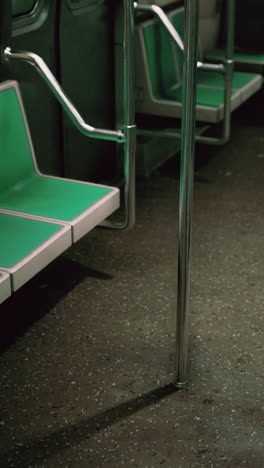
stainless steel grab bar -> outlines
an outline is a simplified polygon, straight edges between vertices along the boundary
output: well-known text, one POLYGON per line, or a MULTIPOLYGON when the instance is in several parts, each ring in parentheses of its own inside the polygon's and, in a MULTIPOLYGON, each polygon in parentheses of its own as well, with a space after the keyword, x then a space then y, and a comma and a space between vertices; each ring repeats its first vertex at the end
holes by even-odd
POLYGON ((184 45, 182 40, 180 36, 165 13, 164 12, 161 7, 154 5, 150 5, 138 4, 138 2, 134 2, 134 8, 137 10, 150 12, 154 15, 157 16, 174 41, 183 52, 184 50, 184 45))
POLYGON ((135 224, 136 212, 136 192, 135 188, 136 170, 136 136, 135 113, 135 77, 134 54, 134 6, 132 0, 123 0, 123 53, 123 115, 124 124, 123 128, 126 139, 124 145, 124 171, 125 185, 124 192, 125 214, 123 222, 115 222, 106 220, 99 226, 107 228, 122 230, 131 228, 135 224))
POLYGON ((186 386, 188 375, 187 369, 188 347, 188 322, 190 279, 191 245, 193 190, 194 166, 195 119, 196 103, 196 82, 198 30, 199 4, 199 0, 185 0, 185 15, 186 20, 185 25, 184 42, 186 45, 186 50, 184 55, 183 88, 182 124, 180 185, 179 202, 179 230, 178 253, 178 278, 177 301, 176 325, 175 385, 179 388, 186 386))
POLYGON ((31 52, 13 50, 8 46, 4 51, 4 56, 9 61, 13 60, 18 61, 25 61, 35 68, 44 80, 47 85, 61 105, 69 117, 80 132, 87 136, 109 140, 121 143, 125 141, 125 135, 120 131, 115 131, 95 128, 85 122, 73 104, 67 96, 55 77, 42 58, 36 54, 31 52))

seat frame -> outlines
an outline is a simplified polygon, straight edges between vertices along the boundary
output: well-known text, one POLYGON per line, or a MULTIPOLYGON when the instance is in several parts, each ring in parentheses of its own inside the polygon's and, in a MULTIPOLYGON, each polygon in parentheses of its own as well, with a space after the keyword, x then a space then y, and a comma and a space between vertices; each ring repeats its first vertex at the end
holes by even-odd
POLYGON ((10 297, 12 292, 11 289, 11 280, 10 275, 6 272, 2 270, 0 270, 0 304, 5 301, 8 297, 10 297))

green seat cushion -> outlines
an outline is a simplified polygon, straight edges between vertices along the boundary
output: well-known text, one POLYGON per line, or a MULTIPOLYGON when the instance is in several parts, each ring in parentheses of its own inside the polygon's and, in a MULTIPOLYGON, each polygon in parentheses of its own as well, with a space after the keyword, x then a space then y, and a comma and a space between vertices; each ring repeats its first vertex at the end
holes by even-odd
MULTIPOLYGON (((224 75, 217 72, 199 70, 197 73, 197 84, 206 86, 210 87, 223 88, 225 87, 225 79, 224 75)), ((235 72, 233 74, 232 85, 232 89, 239 90, 251 83, 255 78, 257 74, 235 72)))
POLYGON ((4 192, 0 194, 0 208, 20 212, 27 213, 31 215, 47 217, 65 221, 70 221, 79 216, 106 195, 112 191, 112 189, 91 184, 87 184, 66 180, 47 177, 34 174, 34 176, 4 192))
MULTIPOLYGON (((197 105, 209 107, 213 107, 213 108, 221 106, 224 102, 224 89, 222 88, 216 89, 208 87, 202 86, 197 86, 196 101, 197 105)), ((175 101, 182 104, 182 85, 177 85, 170 88, 167 93, 165 97, 175 101)), ((235 91, 232 92, 235 93, 235 91)))
POLYGON ((0 267, 5 268, 11 268, 39 247, 45 242, 52 237, 52 235, 60 231, 64 227, 58 225, 30 219, 10 215, 2 213, 0 213, 0 243, 1 247, 0 252, 0 267))

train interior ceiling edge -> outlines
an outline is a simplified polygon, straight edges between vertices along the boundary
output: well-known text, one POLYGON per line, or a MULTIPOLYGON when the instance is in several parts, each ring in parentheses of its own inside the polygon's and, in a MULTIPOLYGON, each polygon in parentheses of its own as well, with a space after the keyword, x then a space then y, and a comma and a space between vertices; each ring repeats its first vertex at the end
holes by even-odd
MULTIPOLYGON (((136 163, 136 176, 149 176, 180 149, 184 91, 184 5, 182 1, 127 2, 135 18, 135 34, 126 38, 125 60, 123 46, 123 1, 115 2, 115 8, 106 0, 13 0, 10 18, 10 2, 1 2, 1 42, 0 124, 1 172, 0 207, 2 252, 0 264, 1 303, 54 259, 96 226, 102 224, 107 228, 124 228, 133 224, 135 213, 133 194, 135 138, 137 140, 136 163), (104 220, 119 208, 124 184, 125 220, 122 224, 104 220), (132 63, 136 82, 128 74, 132 63), (135 59, 129 55, 135 45, 135 59)), ((229 10, 231 2, 212 0, 200 0, 198 36, 198 54, 196 102, 196 141, 202 144, 224 145, 232 135, 231 112, 262 92, 264 65, 264 44, 257 35, 259 19, 264 12, 263 3, 251 0, 252 19, 248 14, 246 2, 236 2, 236 10, 229 10)))

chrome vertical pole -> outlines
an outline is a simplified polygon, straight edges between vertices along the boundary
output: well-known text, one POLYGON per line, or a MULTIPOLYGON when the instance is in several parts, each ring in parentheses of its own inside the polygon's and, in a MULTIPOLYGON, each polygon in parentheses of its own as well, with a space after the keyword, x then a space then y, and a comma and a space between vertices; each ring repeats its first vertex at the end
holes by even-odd
POLYGON ((223 131, 223 137, 224 143, 228 141, 230 137, 231 117, 231 100, 232 86, 234 55, 234 45, 235 23, 235 0, 226 0, 226 35, 225 58, 224 62, 225 64, 225 78, 224 115, 223 120, 224 124, 223 131))
POLYGON ((185 387, 187 381, 187 362, 188 340, 188 322, 190 271, 191 241, 192 208, 193 190, 194 160, 195 123, 196 103, 196 80, 197 58, 198 28, 199 0, 185 0, 185 22, 184 45, 183 95, 182 115, 181 162, 179 205, 179 230, 178 253, 178 287, 177 306, 176 329, 176 366, 175 385, 179 388, 185 387))
POLYGON ((126 140, 124 144, 124 157, 125 193, 125 208, 126 218, 124 223, 126 228, 132 227, 135 223, 135 170, 136 137, 135 114, 135 75, 134 52, 135 33, 134 16, 134 4, 133 0, 124 0, 124 128, 123 130, 126 137, 126 140))
POLYGON ((124 195, 125 213, 123 222, 114 222, 106 220, 101 223, 100 227, 123 230, 131 228, 135 223, 135 207, 136 203, 135 198, 135 177, 136 137, 135 114, 135 77, 134 54, 134 37, 135 33, 134 14, 134 0, 123 0, 123 35, 122 39, 123 61, 123 90, 116 89, 116 92, 122 93, 122 130, 125 136, 124 149, 124 195))

